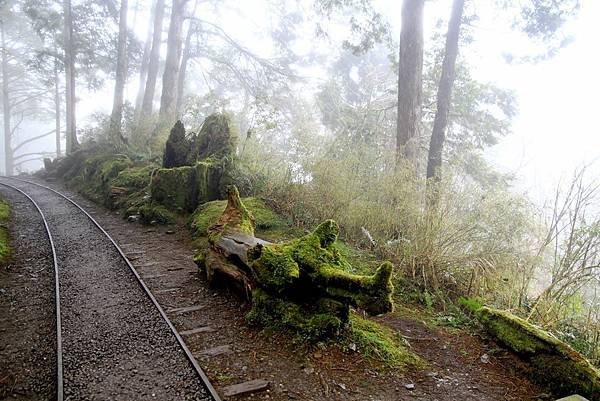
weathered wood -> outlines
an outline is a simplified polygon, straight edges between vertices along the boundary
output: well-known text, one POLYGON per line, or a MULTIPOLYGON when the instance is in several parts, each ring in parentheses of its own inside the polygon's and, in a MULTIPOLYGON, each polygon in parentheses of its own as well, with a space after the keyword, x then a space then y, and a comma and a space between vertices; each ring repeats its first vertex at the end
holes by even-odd
POLYGON ((182 314, 197 311, 202 309, 206 306, 202 305, 194 305, 192 306, 175 308, 167 309, 166 313, 182 314))
POLYGON ((179 332, 180 335, 185 336, 192 335, 200 333, 209 332, 213 332, 214 330, 212 327, 208 326, 204 326, 193 329, 179 332))
POLYGON ((232 351, 230 346, 228 345, 222 345, 224 346, 219 346, 207 349, 200 351, 200 354, 204 356, 216 356, 224 354, 231 353, 232 351))
POLYGON ((226 397, 230 397, 243 394, 266 390, 269 387, 270 383, 263 379, 257 379, 237 384, 228 386, 223 389, 223 395, 226 397))

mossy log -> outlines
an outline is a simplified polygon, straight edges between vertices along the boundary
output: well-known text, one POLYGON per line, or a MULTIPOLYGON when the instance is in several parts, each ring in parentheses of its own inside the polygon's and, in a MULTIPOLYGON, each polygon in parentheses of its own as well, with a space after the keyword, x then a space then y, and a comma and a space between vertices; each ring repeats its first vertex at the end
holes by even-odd
POLYGON ((575 393, 588 397, 592 401, 600 401, 600 371, 593 366, 587 359, 568 345, 547 332, 508 312, 486 307, 481 307, 475 310, 475 314, 488 331, 492 334, 503 344, 531 365, 530 377, 534 381, 550 389, 558 396, 564 396, 575 393))
POLYGON ((390 263, 383 263, 373 276, 363 276, 346 273, 350 266, 338 252, 335 243, 339 233, 338 225, 331 219, 321 223, 314 232, 305 236, 279 244, 270 243, 254 236, 255 223, 252 215, 243 204, 236 187, 232 186, 228 188, 228 203, 218 222, 208 229, 209 249, 201 256, 196 258, 196 262, 205 269, 209 281, 213 283, 224 282, 234 286, 253 299, 253 309, 248 318, 255 322, 261 321, 266 324, 277 315, 277 320, 296 329, 317 333, 332 333, 332 327, 339 327, 348 321, 349 306, 360 307, 372 314, 379 314, 391 311, 393 307, 391 296, 393 289, 391 282, 392 267, 390 263), (288 316, 299 311, 307 316, 288 316), (322 325, 315 327, 313 323, 319 321, 322 325))

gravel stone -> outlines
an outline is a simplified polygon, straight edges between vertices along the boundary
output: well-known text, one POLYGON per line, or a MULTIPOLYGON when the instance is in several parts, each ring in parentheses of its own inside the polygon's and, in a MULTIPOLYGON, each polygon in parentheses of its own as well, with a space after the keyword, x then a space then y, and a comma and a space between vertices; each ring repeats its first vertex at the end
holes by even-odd
POLYGON ((22 182, 11 183, 29 194, 39 205, 46 216, 57 249, 60 283, 63 332, 63 356, 65 399, 80 400, 137 400, 148 399, 151 395, 161 400, 207 400, 211 399, 168 326, 107 237, 103 235, 84 213, 62 198, 46 189, 22 182))

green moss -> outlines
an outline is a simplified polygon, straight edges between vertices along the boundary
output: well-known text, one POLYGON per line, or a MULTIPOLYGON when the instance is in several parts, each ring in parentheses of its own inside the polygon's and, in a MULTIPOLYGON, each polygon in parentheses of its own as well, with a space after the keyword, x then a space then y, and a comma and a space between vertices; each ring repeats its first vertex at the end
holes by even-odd
MULTIPOLYGON (((291 296, 302 297, 309 295, 308 289, 313 292, 328 296, 339 301, 363 308, 373 315, 388 312, 393 309, 392 295, 393 289, 391 281, 392 265, 388 263, 383 263, 373 276, 359 276, 347 272, 350 268, 349 264, 341 255, 335 246, 339 229, 336 223, 332 220, 327 220, 319 225, 313 233, 297 239, 276 245, 271 245, 256 249, 248 256, 258 284, 268 287, 274 282, 291 284, 298 282, 295 289, 289 287, 288 292, 291 296), (278 276, 270 280, 264 279, 269 272, 276 272, 278 276), (296 278, 294 264, 299 267, 300 275, 296 278), (279 277, 287 272, 291 273, 289 277, 279 277)), ((277 290, 280 294, 284 290, 278 287, 277 290)))
POLYGON ((0 264, 4 264, 8 259, 10 255, 10 241, 8 229, 8 225, 10 217, 10 205, 3 200, 0 200, 0 264))
POLYGON ((101 154, 85 159, 83 170, 79 176, 75 176, 68 182, 87 197, 100 203, 110 206, 109 197, 113 179, 117 177, 119 173, 132 165, 132 161, 125 155, 101 154))
POLYGON ((142 190, 147 188, 150 183, 152 174, 156 167, 151 165, 149 166, 145 166, 128 168, 119 172, 115 179, 110 183, 114 186, 130 189, 135 189, 142 190))
POLYGON ((221 198, 222 190, 221 180, 223 173, 223 167, 220 162, 209 158, 198 162, 195 164, 198 193, 198 202, 203 203, 221 198))
POLYGON ((350 330, 343 344, 347 347, 354 345, 358 351, 368 358, 383 363, 386 367, 394 369, 402 369, 408 366, 421 367, 425 365, 423 361, 404 347, 398 335, 393 333, 390 329, 370 320, 362 318, 356 315, 352 314, 350 318, 350 330))
POLYGON ((273 293, 281 293, 295 284, 298 280, 300 276, 300 270, 298 265, 282 246, 273 245, 268 247, 263 247, 261 251, 261 262, 253 264, 253 272, 261 286, 273 293))
POLYGON ((142 205, 138 210, 140 217, 141 222, 148 224, 170 224, 176 222, 176 217, 173 213, 168 210, 163 206, 159 205, 142 205))
POLYGON ((567 395, 573 393, 578 393, 594 400, 600 400, 600 371, 592 366, 584 357, 569 346, 549 333, 534 326, 528 322, 508 312, 486 307, 481 307, 475 312, 478 318, 490 333, 497 337, 499 341, 529 362, 533 368, 531 372, 531 378, 536 382, 549 388, 558 395, 567 395))
MULTIPOLYGON (((273 211, 259 198, 249 197, 251 198, 243 198, 242 202, 255 218, 255 234, 261 238, 273 242, 284 240, 301 234, 301 231, 291 226, 290 222, 273 211)), ((192 231, 194 237, 206 236, 208 228, 216 223, 225 209, 227 201, 223 200, 206 202, 198 207, 191 217, 190 224, 192 231)))
POLYGON ((537 352, 549 351, 559 340, 553 337, 549 333, 537 328, 524 320, 507 312, 486 307, 480 307, 476 313, 478 318, 489 331, 508 347, 514 351, 521 354, 533 354, 537 352))
POLYGON ((150 186, 150 192, 152 201, 160 204, 172 210, 180 212, 191 211, 196 208, 198 194, 196 182, 196 171, 193 167, 187 166, 173 168, 165 168, 157 169, 154 174, 150 186))
POLYGON ((252 308, 246 317, 248 324, 282 330, 289 330, 294 333, 309 341, 314 341, 328 337, 340 331, 343 326, 343 321, 336 316, 337 309, 345 307, 339 303, 322 303, 302 305, 275 297, 260 289, 252 292, 252 308))

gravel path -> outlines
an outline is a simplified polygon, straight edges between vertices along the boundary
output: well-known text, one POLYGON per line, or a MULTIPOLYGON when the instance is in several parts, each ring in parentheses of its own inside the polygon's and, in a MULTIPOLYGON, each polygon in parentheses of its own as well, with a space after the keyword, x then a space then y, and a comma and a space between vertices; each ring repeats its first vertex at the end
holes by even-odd
POLYGON ((52 256, 41 217, 30 201, 21 194, 9 188, 0 185, 0 194, 12 207, 12 219, 10 230, 12 257, 8 264, 0 269, 0 359, 0 400, 50 400, 55 398, 55 344, 54 275, 52 256))
POLYGON ((143 399, 172 400, 206 400, 210 399, 196 374, 168 327, 112 244, 80 210, 55 194, 45 189, 21 182, 10 182, 29 194, 39 205, 45 214, 57 248, 61 290, 65 398, 75 400, 139 400, 143 399))

